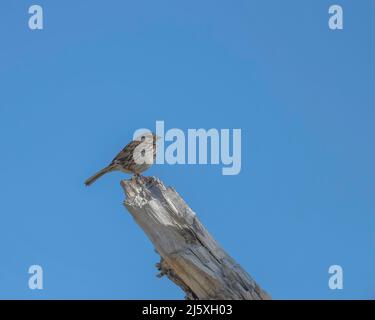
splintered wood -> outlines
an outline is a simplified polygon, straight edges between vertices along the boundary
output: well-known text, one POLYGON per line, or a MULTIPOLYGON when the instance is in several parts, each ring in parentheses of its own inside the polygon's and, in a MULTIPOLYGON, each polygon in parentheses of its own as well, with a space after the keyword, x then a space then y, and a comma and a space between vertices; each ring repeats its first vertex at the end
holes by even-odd
POLYGON ((125 205, 137 223, 143 230, 152 242, 162 259, 157 265, 161 276, 165 275, 184 291, 187 299, 197 299, 201 300, 208 299, 218 300, 222 299, 249 300, 257 300, 270 299, 269 295, 261 289, 245 270, 232 259, 212 237, 198 219, 196 215, 175 190, 171 187, 167 187, 158 179, 154 177, 142 177, 137 179, 123 180, 121 183, 126 195, 125 205))

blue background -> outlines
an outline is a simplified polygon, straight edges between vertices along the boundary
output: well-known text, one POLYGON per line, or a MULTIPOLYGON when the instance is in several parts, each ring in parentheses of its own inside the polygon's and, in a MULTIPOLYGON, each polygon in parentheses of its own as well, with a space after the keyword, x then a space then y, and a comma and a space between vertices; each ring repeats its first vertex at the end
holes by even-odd
POLYGON ((147 171, 176 188, 216 239, 256 280, 275 299, 312 299, 375 298, 374 135, 374 70, 374 1, 327 1, 323 0, 253 1, 184 0, 178 1, 21 1, 5 0, 0 4, 0 178, 0 298, 38 299, 43 298, 153 298, 181 299, 184 293, 167 279, 157 279, 155 264, 158 258, 150 242, 122 206, 123 196, 119 181, 127 176, 120 173, 107 175, 90 188, 84 187, 83 180, 110 161, 140 127, 154 129, 156 120, 164 120, 167 128, 242 128, 242 170, 239 176, 221 176, 221 166, 157 165, 147 171), (328 7, 336 2, 344 8, 344 31, 333 31, 328 28, 328 7), (28 28, 28 7, 38 3, 44 8, 44 31, 33 31, 28 28), (28 267, 33 264, 42 265, 44 272, 44 290, 28 290, 28 267), (344 289, 333 291, 328 288, 328 268, 335 263, 344 268, 344 289))

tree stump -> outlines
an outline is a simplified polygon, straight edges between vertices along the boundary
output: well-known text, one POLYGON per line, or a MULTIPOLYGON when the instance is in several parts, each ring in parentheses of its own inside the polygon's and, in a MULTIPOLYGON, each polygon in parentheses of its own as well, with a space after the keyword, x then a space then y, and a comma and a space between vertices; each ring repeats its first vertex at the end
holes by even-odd
POLYGON ((157 252, 161 257, 161 261, 157 265, 161 276, 165 275, 184 291, 187 299, 198 300, 212 299, 217 300, 257 300, 270 299, 269 295, 259 287, 246 271, 231 258, 212 237, 198 219, 196 215, 175 190, 171 187, 167 187, 156 177, 141 177, 121 181, 121 185, 125 191, 126 197, 124 204, 131 214, 136 222, 143 230, 154 245, 157 252))

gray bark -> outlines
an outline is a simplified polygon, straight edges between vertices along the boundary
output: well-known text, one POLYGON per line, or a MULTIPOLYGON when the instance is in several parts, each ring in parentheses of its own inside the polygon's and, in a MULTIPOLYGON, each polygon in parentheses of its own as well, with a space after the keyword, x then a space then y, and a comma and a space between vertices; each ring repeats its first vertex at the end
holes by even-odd
POLYGON ((152 242, 161 258, 157 266, 160 271, 159 277, 165 275, 184 291, 187 299, 224 299, 257 300, 270 299, 269 295, 259 287, 257 283, 247 274, 245 270, 230 257, 212 237, 198 219, 196 215, 175 190, 171 187, 165 187, 161 181, 154 177, 142 177, 137 179, 123 180, 121 183, 126 195, 125 205, 137 223, 143 230, 152 242))

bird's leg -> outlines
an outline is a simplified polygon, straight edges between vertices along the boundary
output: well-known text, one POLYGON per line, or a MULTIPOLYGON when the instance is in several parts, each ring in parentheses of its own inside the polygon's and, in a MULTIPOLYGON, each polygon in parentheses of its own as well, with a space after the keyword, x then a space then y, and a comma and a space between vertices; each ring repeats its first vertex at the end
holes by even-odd
POLYGON ((143 183, 147 182, 147 178, 139 173, 136 173, 135 175, 137 180, 139 180, 143 183))
POLYGON ((140 178, 142 181, 142 175, 141 177, 140 173, 135 172, 131 179, 133 181, 138 181, 140 178))

